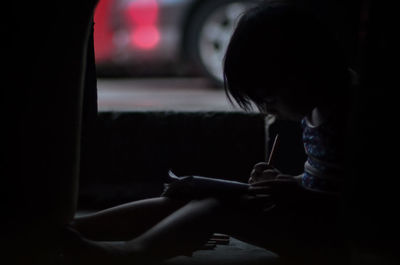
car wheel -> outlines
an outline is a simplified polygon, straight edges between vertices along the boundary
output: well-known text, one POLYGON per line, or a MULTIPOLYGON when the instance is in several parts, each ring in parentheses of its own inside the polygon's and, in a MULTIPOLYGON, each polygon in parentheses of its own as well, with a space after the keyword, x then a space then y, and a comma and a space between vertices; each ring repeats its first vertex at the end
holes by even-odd
POLYGON ((191 57, 196 65, 220 88, 223 84, 223 69, 222 64, 226 49, 237 22, 240 15, 254 3, 254 1, 236 0, 225 0, 217 1, 207 1, 194 11, 188 31, 188 38, 187 47, 190 52, 191 57))

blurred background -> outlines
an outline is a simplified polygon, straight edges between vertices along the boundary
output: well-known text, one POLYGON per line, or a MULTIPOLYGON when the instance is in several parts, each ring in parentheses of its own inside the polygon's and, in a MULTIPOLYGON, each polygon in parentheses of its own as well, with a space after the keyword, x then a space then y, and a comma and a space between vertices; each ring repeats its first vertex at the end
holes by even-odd
POLYGON ((101 0, 97 7, 94 18, 95 24, 94 35, 96 64, 98 76, 98 96, 99 110, 107 111, 112 110, 123 111, 140 110, 227 111, 239 111, 228 102, 223 90, 222 71, 223 56, 236 23, 241 14, 255 2, 255 0, 101 0))

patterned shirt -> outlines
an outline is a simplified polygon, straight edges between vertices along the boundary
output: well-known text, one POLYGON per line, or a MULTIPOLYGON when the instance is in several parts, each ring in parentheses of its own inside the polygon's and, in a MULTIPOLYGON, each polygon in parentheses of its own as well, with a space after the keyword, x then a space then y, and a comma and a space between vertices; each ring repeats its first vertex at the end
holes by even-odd
POLYGON ((344 135, 338 131, 338 124, 338 119, 333 119, 318 126, 313 126, 305 117, 301 122, 303 129, 303 140, 305 151, 308 157, 304 167, 304 173, 302 179, 303 186, 312 190, 326 192, 339 192, 342 184, 344 172, 343 161, 344 163, 344 135))

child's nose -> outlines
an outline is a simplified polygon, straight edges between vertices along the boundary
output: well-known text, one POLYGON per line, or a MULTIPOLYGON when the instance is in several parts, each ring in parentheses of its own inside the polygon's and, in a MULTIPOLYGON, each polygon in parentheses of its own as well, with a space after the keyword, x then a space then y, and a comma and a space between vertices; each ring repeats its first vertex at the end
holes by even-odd
POLYGON ((276 115, 278 113, 276 109, 273 107, 269 106, 266 108, 266 112, 269 114, 276 115))

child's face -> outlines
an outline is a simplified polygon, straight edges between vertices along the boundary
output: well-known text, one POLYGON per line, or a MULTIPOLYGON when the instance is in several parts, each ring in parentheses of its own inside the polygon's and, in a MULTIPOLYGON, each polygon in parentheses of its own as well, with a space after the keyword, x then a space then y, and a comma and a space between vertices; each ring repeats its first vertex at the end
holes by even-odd
POLYGON ((277 96, 273 97, 265 98, 265 110, 267 114, 271 114, 282 120, 287 120, 300 121, 306 114, 302 111, 288 103, 285 99, 279 96, 277 96))

